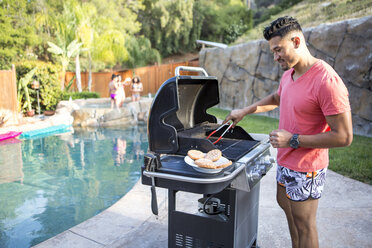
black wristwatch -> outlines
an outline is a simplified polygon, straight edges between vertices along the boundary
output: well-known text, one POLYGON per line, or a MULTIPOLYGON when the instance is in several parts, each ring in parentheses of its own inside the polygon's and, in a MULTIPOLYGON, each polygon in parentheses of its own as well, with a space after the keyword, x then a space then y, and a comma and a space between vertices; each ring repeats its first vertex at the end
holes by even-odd
POLYGON ((293 149, 297 149, 299 146, 299 138, 298 140, 299 135, 298 134, 294 134, 290 140, 290 147, 295 148, 293 149))

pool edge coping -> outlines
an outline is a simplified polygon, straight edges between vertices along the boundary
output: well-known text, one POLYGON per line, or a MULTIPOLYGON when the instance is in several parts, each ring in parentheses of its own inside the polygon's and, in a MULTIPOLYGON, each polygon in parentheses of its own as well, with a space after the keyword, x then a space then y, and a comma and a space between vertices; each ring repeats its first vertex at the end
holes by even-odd
MULTIPOLYGON (((138 230, 145 222, 150 221, 154 218, 151 211, 150 202, 151 202, 149 188, 141 183, 141 177, 139 179, 128 193, 127 193, 112 205, 98 214, 34 246, 32 246, 33 248, 66 247, 104 247, 130 236, 138 230)), ((166 202, 166 189, 157 188, 157 193, 159 206, 165 206, 166 202)))

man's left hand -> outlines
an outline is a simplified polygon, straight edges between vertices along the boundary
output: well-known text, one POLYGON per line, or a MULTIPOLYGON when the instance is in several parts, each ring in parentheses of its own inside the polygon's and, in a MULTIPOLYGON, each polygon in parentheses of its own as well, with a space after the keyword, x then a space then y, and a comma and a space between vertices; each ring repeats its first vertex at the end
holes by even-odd
POLYGON ((270 141, 271 145, 275 148, 283 148, 290 147, 289 142, 290 144, 290 139, 292 138, 293 134, 283 129, 276 129, 278 130, 274 130, 269 134, 270 138, 270 141))

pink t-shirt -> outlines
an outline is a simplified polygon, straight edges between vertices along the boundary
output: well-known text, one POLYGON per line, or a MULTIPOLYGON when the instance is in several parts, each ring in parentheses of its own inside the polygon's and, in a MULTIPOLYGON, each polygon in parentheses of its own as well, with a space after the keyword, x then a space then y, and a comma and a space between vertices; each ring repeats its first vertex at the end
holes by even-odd
MULTIPOLYGON (((348 92, 342 80, 337 74, 332 67, 322 60, 318 60, 309 70, 295 81, 293 81, 292 76, 294 69, 287 70, 283 75, 277 92, 280 97, 280 112, 279 129, 283 129, 293 133, 308 135, 316 134, 328 131, 329 127, 324 116, 340 114, 350 110, 350 106, 348 96, 348 92)), ((277 160, 280 165, 296 171, 305 172, 312 172, 327 167, 329 162, 328 153, 328 149, 321 149, 305 148, 299 147, 298 149, 288 148, 278 148, 277 160)))

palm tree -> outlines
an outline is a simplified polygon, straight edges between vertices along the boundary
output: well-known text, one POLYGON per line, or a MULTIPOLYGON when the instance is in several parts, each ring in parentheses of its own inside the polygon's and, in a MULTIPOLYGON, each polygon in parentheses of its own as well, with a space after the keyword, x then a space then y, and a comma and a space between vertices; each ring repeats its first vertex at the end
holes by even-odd
POLYGON ((55 35, 55 43, 51 42, 47 42, 49 46, 47 51, 56 55, 59 57, 62 67, 61 89, 64 90, 65 77, 66 71, 72 57, 75 57, 79 50, 81 45, 76 38, 75 29, 76 31, 76 18, 73 9, 77 2, 76 0, 73 0, 64 2, 63 7, 63 12, 51 17, 51 21, 55 35))
POLYGON ((62 66, 62 72, 61 87, 63 91, 64 86, 66 70, 71 59, 73 57, 77 56, 80 52, 80 48, 82 44, 83 43, 78 43, 78 41, 77 40, 73 40, 67 47, 60 47, 52 42, 48 41, 49 48, 47 49, 48 51, 49 52, 59 56, 60 61, 62 66))
POLYGON ((88 86, 88 90, 91 91, 92 79, 92 59, 91 52, 93 48, 94 36, 95 33, 94 24, 97 14, 96 8, 93 4, 89 3, 83 3, 81 7, 78 5, 75 9, 75 15, 77 19, 77 23, 76 35, 83 44, 84 49, 83 47, 82 51, 86 51, 88 54, 89 67, 88 86))

